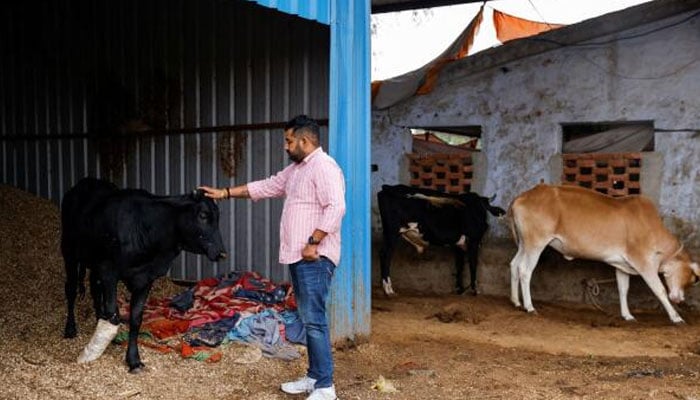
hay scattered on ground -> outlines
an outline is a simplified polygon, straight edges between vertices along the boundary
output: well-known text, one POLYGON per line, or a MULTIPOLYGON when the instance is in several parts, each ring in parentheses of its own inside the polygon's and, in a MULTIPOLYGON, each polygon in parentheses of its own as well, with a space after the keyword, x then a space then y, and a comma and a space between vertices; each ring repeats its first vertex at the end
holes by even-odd
MULTIPOLYGON (((340 399, 523 399, 700 399, 699 314, 684 313, 688 326, 671 326, 664 312, 637 313, 638 323, 625 323, 594 310, 568 305, 538 303, 539 315, 529 315, 514 309, 507 299, 484 296, 448 296, 402 295, 389 299, 380 294, 373 296, 372 331, 369 343, 347 345, 335 351, 335 381, 340 399), (398 392, 386 394, 372 388, 382 375, 398 392)), ((238 345, 222 346, 223 360, 211 364, 162 353, 140 346, 146 372, 131 376, 124 362, 125 348, 112 344, 96 362, 77 365, 76 358, 92 334, 95 322, 88 297, 77 303, 78 337, 72 340, 62 339, 65 316, 63 264, 59 248, 60 228, 58 207, 49 202, 12 187, 0 186, 0 399, 42 400, 49 399, 186 399, 265 400, 300 399, 304 396, 287 396, 279 391, 279 383, 305 374, 306 358, 289 362, 259 358, 249 348, 238 345), (241 365, 236 358, 254 362, 241 365)), ((182 288, 161 277, 151 295, 160 297, 178 292, 182 288)))

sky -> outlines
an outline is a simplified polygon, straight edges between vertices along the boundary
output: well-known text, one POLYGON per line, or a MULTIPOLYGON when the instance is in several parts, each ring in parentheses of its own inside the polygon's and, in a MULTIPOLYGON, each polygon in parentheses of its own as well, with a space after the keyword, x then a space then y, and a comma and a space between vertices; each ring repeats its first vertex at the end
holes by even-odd
MULTIPOLYGON (((458 5, 371 15, 372 31, 372 67, 371 76, 372 80, 387 79, 419 68, 432 60, 445 50, 464 29, 477 13, 481 3, 458 5)), ((472 52, 477 52, 500 44, 495 37, 495 32, 491 23, 493 9, 519 17, 535 21, 562 24, 571 24, 650 1, 646 0, 495 0, 486 2, 484 21, 476 38, 472 52)))

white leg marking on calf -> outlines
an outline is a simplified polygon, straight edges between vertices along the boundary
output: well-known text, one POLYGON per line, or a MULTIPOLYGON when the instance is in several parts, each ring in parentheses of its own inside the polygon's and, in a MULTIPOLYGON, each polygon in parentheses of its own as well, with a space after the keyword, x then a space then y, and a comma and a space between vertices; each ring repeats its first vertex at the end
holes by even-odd
POLYGON ((384 291, 386 295, 394 295, 395 293, 393 289, 390 277, 386 277, 388 278, 382 280, 382 286, 384 291))
POLYGON ((456 242, 456 246, 460 247, 462 250, 466 251, 467 249, 466 241, 466 237, 465 235, 461 235, 461 236, 457 243, 456 242))
POLYGON ((99 319, 96 329, 90 341, 83 350, 77 360, 78 363, 85 363, 93 361, 99 358, 117 334, 119 327, 120 326, 111 324, 108 320, 99 319))
POLYGON ((615 268, 616 274, 616 278, 619 296, 620 310, 622 318, 628 321, 632 321, 636 319, 634 317, 630 312, 627 301, 627 295, 629 287, 629 276, 630 275, 619 269, 615 268))

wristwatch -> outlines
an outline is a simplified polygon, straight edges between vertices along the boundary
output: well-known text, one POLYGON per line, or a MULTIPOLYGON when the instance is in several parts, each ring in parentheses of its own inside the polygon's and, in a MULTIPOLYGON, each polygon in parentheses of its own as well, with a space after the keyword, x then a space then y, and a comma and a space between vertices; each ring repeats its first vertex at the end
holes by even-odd
POLYGON ((310 245, 316 245, 320 244, 320 240, 316 240, 313 236, 309 236, 307 243, 310 245))

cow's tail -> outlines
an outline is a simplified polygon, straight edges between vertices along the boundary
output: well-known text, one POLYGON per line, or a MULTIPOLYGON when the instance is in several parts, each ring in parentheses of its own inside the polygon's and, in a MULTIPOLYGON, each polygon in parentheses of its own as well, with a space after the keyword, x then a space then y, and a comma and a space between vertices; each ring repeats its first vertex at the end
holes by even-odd
POLYGON ((491 206, 490 203, 487 207, 487 211, 496 217, 501 217, 507 214, 506 210, 496 206, 491 206))
POLYGON ((506 215, 506 211, 500 207, 490 204, 496 199, 496 194, 495 194, 489 198, 485 197, 481 197, 482 201, 481 200, 481 205, 491 214, 496 217, 501 217, 506 215))
POLYGON ((74 226, 76 217, 76 211, 79 207, 80 202, 79 193, 75 188, 71 188, 63 198, 61 204, 61 252, 64 259, 66 278, 66 291, 69 288, 77 288, 77 294, 82 298, 85 293, 85 289, 84 279, 86 275, 85 267, 78 259, 76 242, 77 238, 75 233, 76 227, 74 226))
POLYGON ((508 210, 506 216, 507 220, 508 220, 511 232, 511 233, 516 244, 518 247, 520 243, 520 239, 513 209, 513 205, 510 206, 508 210))

